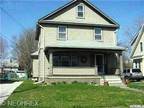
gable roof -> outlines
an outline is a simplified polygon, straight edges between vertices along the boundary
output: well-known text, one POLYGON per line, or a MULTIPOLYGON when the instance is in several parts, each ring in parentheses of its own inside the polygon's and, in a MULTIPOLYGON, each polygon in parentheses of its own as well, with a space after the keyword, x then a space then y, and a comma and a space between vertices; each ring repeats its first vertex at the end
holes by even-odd
MULTIPOLYGON (((44 21, 49 21, 53 18, 60 14, 69 8, 71 8, 80 3, 83 3, 89 7, 95 12, 102 16, 104 18, 109 22, 113 24, 114 26, 112 27, 117 28, 119 28, 119 24, 115 21, 112 19, 98 8, 91 3, 87 0, 72 0, 63 6, 59 8, 54 11, 43 17, 38 20, 38 24, 43 23, 48 23, 44 21)), ((40 36, 36 35, 36 39, 40 38, 38 37, 40 36)), ((37 26, 37 30, 39 30, 38 25, 37 26)))
POLYGON ((131 59, 133 55, 139 42, 141 38, 143 33, 144 33, 144 24, 142 24, 141 28, 139 30, 136 34, 135 38, 132 40, 131 45, 131 46, 135 43, 136 43, 133 49, 132 50, 131 55, 131 59))
POLYGON ((77 4, 81 3, 81 2, 85 4, 95 11, 96 12, 97 12, 108 21, 115 25, 117 25, 119 28, 119 24, 115 21, 109 17, 109 16, 104 13, 98 8, 91 3, 87 0, 73 0, 69 2, 63 6, 59 8, 45 16, 41 18, 40 18, 38 22, 40 22, 46 19, 50 19, 55 15, 66 9, 71 6, 75 4, 77 4))
POLYGON ((131 45, 133 45, 141 32, 144 31, 144 24, 142 24, 142 25, 139 29, 134 38, 131 42, 131 45))

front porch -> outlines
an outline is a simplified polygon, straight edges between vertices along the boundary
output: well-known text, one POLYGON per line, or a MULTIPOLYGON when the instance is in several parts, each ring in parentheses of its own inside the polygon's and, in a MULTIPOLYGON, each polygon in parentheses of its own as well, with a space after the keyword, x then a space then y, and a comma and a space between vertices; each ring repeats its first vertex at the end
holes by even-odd
POLYGON ((46 52, 47 58, 49 62, 50 66, 49 68, 50 72, 49 76, 89 76, 114 75, 120 75, 123 70, 122 51, 116 50, 115 51, 111 50, 104 50, 84 49, 50 49, 48 50, 50 51, 46 52))

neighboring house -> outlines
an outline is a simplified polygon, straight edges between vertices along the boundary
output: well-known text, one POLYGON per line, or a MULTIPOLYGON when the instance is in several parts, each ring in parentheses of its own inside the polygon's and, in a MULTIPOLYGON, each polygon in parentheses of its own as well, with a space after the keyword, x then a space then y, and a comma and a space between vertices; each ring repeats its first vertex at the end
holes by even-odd
POLYGON ((11 58, 7 58, 6 60, 5 58, 1 64, 0 69, 1 67, 1 71, 2 69, 4 74, 6 71, 17 71, 19 67, 18 61, 15 59, 11 58))
POLYGON ((71 81, 94 82, 99 83, 103 76, 111 75, 112 76, 120 79, 119 76, 123 69, 122 52, 124 48, 117 46, 117 35, 116 33, 120 25, 113 20, 92 4, 87 0, 72 0, 67 4, 59 8, 53 12, 43 17, 38 21, 37 26, 37 31, 36 40, 38 40, 38 51, 32 54, 33 60, 33 76, 38 78, 39 81, 53 82, 62 81, 73 82, 71 81))
POLYGON ((133 68, 137 68, 141 69, 141 70, 144 76, 144 24, 143 24, 137 33, 135 37, 131 43, 132 50, 131 54, 131 58, 133 61, 133 68))

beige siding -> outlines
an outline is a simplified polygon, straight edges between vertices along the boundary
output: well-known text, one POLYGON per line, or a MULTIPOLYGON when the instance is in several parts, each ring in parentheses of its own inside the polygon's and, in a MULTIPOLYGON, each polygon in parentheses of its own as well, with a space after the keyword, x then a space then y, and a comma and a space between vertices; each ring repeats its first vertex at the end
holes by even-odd
POLYGON ((80 68, 68 68, 64 67, 66 68, 53 68, 53 74, 56 75, 97 75, 97 73, 94 67, 92 68, 88 68, 84 67, 80 68))
POLYGON ((44 61, 44 53, 42 49, 41 49, 39 53, 39 68, 40 74, 39 72, 39 77, 43 77, 45 75, 44 64, 45 66, 44 61))
POLYGON ((140 62, 141 67, 141 71, 142 71, 144 77, 144 60, 143 58, 141 64, 140 62))
MULTIPOLYGON (((94 27, 80 27, 76 26, 72 27, 73 26, 68 26, 67 31, 68 36, 68 40, 64 42, 68 43, 66 44, 71 44, 73 42, 78 42, 78 45, 81 43, 79 42, 84 43, 92 43, 100 45, 105 45, 116 46, 116 35, 114 30, 112 29, 105 29, 107 28, 102 29, 102 41, 96 41, 94 38, 94 27)), ((60 41, 57 39, 58 35, 58 31, 57 30, 58 26, 50 26, 50 25, 44 28, 44 30, 45 34, 44 32, 45 38, 45 46, 59 46, 60 41)))
MULTIPOLYGON (((144 32, 137 46, 136 45, 136 49, 135 49, 133 57, 137 56, 144 55, 144 32), (143 52, 140 51, 140 42, 143 42, 143 52)), ((135 47, 136 42, 136 40, 134 45, 135 47)), ((132 46, 132 48, 133 48, 133 47, 132 46)))
POLYGON ((85 10, 85 14, 84 18, 81 18, 81 19, 77 17, 77 12, 76 14, 77 10, 76 12, 77 8, 77 6, 73 8, 72 8, 69 10, 56 17, 53 19, 51 20, 56 21, 60 21, 69 22, 73 22, 88 23, 101 24, 105 24, 112 25, 102 17, 97 13, 96 13, 88 7, 85 5, 84 4, 85 10))
POLYGON ((38 72, 38 59, 33 59, 33 77, 38 77, 39 73, 38 72))
MULTIPOLYGON (((88 47, 91 47, 88 45, 103 46, 116 46, 117 43, 116 38, 115 30, 110 28, 102 28, 102 40, 100 41, 96 41, 94 37, 94 27, 69 26, 68 24, 67 29, 68 40, 66 41, 59 41, 57 37, 58 37, 58 25, 50 25, 44 26, 43 24, 43 26, 40 33, 38 47, 39 54, 37 64, 37 66, 35 60, 34 62, 34 67, 38 67, 33 70, 37 69, 39 73, 38 75, 40 80, 44 80, 44 77, 47 77, 53 75, 51 74, 58 75, 98 75, 97 70, 96 68, 86 67, 84 66, 90 64, 90 60, 88 59, 87 63, 85 65, 81 64, 84 67, 74 68, 53 68, 49 58, 50 57, 49 55, 50 52, 46 52, 49 53, 47 54, 44 53, 45 47, 50 46, 54 46, 54 47, 58 46, 59 47, 61 42, 68 45, 69 46, 73 46, 71 45, 75 44, 75 46, 79 46, 81 44, 86 45, 84 44, 88 44, 87 48, 88 47)), ((76 7, 73 8, 67 11, 53 19, 51 20, 54 21, 69 22, 73 22, 78 23, 76 22, 83 23, 96 24, 113 25, 106 20, 97 13, 96 13, 92 10, 86 6, 85 7, 85 17, 82 19, 77 18, 76 11, 76 7)))

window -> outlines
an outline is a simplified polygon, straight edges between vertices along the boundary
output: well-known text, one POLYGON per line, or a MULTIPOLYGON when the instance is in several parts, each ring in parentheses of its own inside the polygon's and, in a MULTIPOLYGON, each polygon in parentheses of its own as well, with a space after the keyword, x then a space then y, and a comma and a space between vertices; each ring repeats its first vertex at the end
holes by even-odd
POLYGON ((102 38, 102 29, 100 28, 95 28, 95 40, 101 40, 102 38))
POLYGON ((77 6, 77 17, 80 18, 84 18, 84 5, 81 4, 77 6))
POLYGON ((141 53, 143 50, 143 44, 144 43, 140 42, 140 47, 141 53))
POLYGON ((56 56, 53 56, 53 65, 55 66, 59 66, 60 64, 60 57, 58 55, 54 55, 56 56))
POLYGON ((58 35, 59 35, 58 39, 61 40, 66 40, 67 38, 67 27, 65 26, 59 26, 58 29, 58 35))
POLYGON ((70 66, 70 56, 61 56, 61 65, 64 66, 70 66))
POLYGON ((78 66, 78 56, 71 56, 71 65, 74 66, 78 66))
POLYGON ((70 66, 74 67, 78 66, 78 56, 72 55, 71 55, 57 54, 53 56, 53 66, 66 67, 64 66, 68 67, 72 67, 70 66))
POLYGON ((53 65, 56 66, 70 66, 70 56, 60 55, 54 55, 53 58, 53 65))

